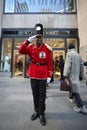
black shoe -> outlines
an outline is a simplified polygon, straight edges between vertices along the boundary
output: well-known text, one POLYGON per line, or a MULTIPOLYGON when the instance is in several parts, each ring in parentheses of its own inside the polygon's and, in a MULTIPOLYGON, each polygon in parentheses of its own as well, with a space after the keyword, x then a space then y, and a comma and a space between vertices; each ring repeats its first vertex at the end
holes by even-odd
POLYGON ((44 125, 42 126, 46 125, 46 122, 45 115, 40 115, 40 121, 41 125, 44 125))
POLYGON ((40 115, 36 112, 34 112, 31 117, 31 119, 32 121, 38 118, 39 116, 40 115))

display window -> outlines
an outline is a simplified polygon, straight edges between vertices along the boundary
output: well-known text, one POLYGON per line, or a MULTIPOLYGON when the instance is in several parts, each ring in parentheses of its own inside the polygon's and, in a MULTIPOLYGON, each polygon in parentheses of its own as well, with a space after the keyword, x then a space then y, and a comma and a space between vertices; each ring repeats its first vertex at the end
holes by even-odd
POLYGON ((3 39, 2 42, 1 56, 1 62, 0 67, 0 71, 10 72, 11 70, 11 59, 12 45, 12 39, 6 38, 7 39, 3 39))

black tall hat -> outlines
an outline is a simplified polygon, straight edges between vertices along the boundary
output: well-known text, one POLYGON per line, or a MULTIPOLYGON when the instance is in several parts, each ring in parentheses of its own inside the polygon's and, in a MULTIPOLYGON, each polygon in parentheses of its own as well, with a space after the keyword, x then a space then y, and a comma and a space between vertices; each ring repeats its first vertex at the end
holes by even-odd
POLYGON ((39 23, 35 25, 35 31, 36 35, 43 35, 43 25, 39 23))

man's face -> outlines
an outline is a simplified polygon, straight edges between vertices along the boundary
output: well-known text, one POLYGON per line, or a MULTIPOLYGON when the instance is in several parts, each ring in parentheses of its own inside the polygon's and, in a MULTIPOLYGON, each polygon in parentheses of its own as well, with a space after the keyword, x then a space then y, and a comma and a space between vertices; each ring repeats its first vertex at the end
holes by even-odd
POLYGON ((41 45, 41 44, 43 40, 43 36, 36 36, 36 44, 41 45))

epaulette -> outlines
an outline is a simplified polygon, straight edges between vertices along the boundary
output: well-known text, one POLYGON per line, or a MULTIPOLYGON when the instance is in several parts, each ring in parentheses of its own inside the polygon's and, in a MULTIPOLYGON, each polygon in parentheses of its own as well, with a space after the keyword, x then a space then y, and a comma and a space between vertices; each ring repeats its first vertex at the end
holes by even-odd
POLYGON ((52 51, 52 48, 48 45, 45 43, 46 47, 51 51, 52 51))

